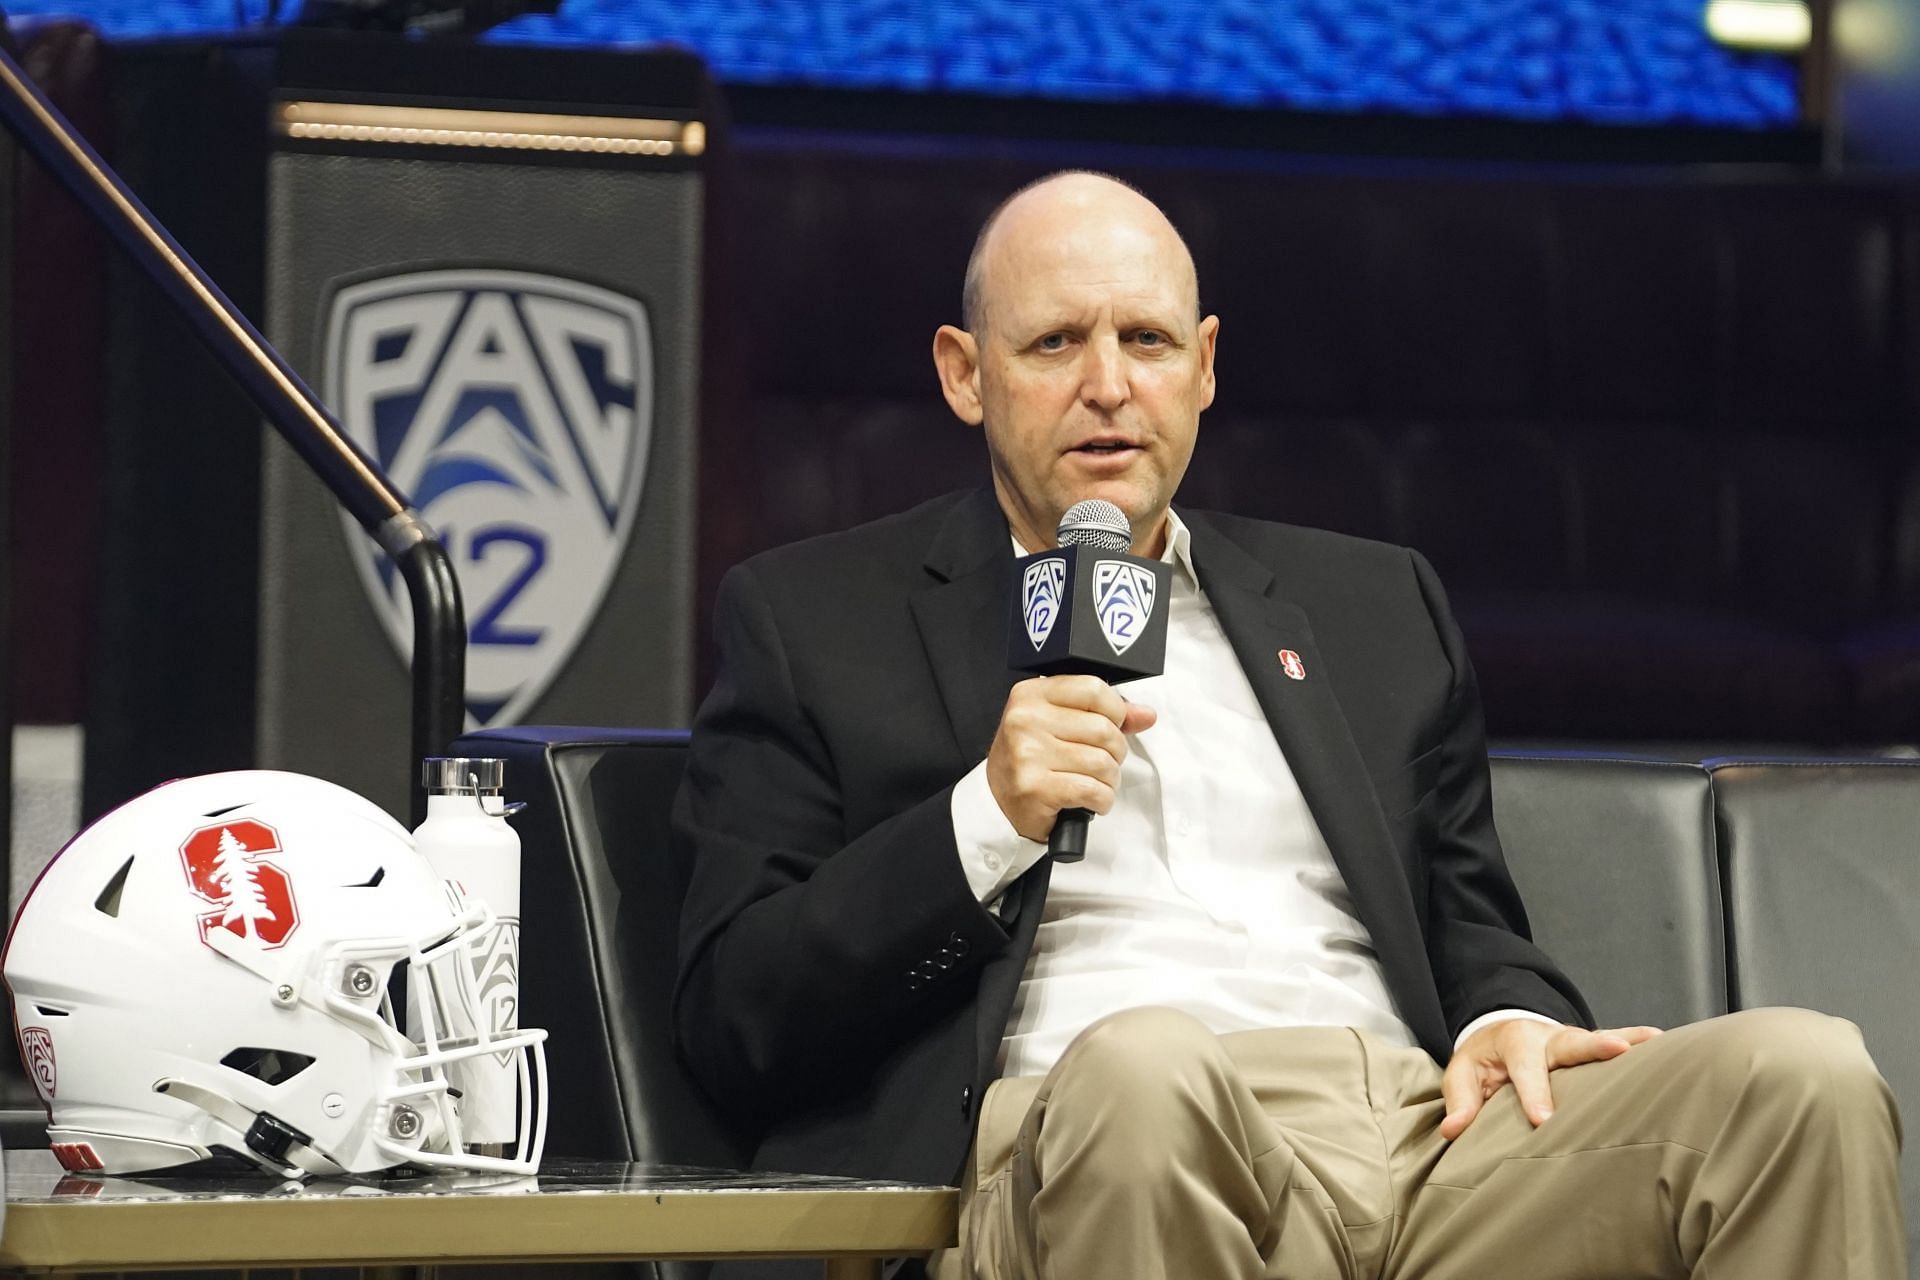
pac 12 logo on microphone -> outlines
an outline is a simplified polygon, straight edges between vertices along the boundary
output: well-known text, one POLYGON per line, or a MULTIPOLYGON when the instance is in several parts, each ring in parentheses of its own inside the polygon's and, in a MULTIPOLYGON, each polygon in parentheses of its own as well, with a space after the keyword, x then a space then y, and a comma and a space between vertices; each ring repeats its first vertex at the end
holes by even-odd
POLYGON ((1043 648, 1060 614, 1066 571, 1065 561, 1057 557, 1048 557, 1028 565, 1022 577, 1022 612, 1028 636, 1037 652, 1043 648))
MULTIPOLYGON (((653 354, 647 311, 639 301, 599 287, 545 275, 499 270, 436 270, 391 276, 341 289, 332 300, 326 333, 325 397, 345 428, 410 498, 447 547, 461 584, 469 628, 467 708, 477 725, 512 723, 546 689, 596 615, 630 535, 643 487, 652 424, 653 354)), ((380 549, 343 513, 358 572, 403 660, 412 654, 411 613, 404 584, 380 549)))
POLYGON ((1096 613, 1103 635, 1116 655, 1124 654, 1144 631, 1153 611, 1157 589, 1156 577, 1150 570, 1122 561, 1102 560, 1094 564, 1094 590, 1096 613))

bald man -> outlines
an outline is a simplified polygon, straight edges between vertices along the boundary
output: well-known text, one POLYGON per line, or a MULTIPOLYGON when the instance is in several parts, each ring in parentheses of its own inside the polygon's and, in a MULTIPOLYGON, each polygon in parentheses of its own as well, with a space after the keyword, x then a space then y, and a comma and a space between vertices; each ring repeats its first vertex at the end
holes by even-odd
POLYGON ((985 437, 992 489, 958 493, 880 522, 757 557, 728 574, 716 613, 722 675, 699 715, 676 827, 696 860, 683 923, 676 1023, 685 1059, 711 1094, 759 1140, 758 1167, 961 1184, 960 1242, 930 1264, 938 1278, 1494 1277, 1903 1278, 1892 1100, 1852 1026, 1803 1011, 1760 1010, 1660 1034, 1645 1026, 1596 1031, 1577 991, 1533 945, 1492 824, 1483 730, 1472 670, 1439 585, 1423 558, 1402 548, 1173 506, 1214 386, 1218 318, 1202 315, 1191 255, 1157 207, 1111 177, 1067 172, 1022 189, 988 219, 967 269, 962 326, 940 328, 932 351, 947 404, 985 437), (1135 551, 1172 568, 1166 674, 1116 691, 1089 676, 1014 680, 1004 664, 1013 557, 1052 546, 1059 515, 1088 496, 1114 501, 1131 521, 1135 551), (1096 812, 1084 862, 1054 865, 1043 854, 1056 814, 1069 806, 1096 812))

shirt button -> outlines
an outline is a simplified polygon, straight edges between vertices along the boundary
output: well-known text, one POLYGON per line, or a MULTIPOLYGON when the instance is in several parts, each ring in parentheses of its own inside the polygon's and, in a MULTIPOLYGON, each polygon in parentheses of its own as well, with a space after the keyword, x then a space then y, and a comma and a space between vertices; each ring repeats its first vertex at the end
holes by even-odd
POLYGON ((999 854, 990 852, 986 855, 984 860, 988 869, 997 873, 1002 868, 1003 860, 999 854))

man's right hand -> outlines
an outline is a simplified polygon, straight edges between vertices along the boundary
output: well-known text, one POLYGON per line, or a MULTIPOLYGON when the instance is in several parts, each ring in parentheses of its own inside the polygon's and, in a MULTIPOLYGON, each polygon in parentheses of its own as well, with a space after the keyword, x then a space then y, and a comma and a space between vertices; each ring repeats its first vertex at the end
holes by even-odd
POLYGON ((1152 708, 1127 702, 1111 685, 1091 675, 1040 676, 1019 682, 1012 688, 986 761, 989 790, 1014 828, 1026 838, 1046 842, 1061 809, 1082 808, 1101 815, 1111 811, 1128 746, 1125 735, 1152 727, 1158 715, 1152 708))

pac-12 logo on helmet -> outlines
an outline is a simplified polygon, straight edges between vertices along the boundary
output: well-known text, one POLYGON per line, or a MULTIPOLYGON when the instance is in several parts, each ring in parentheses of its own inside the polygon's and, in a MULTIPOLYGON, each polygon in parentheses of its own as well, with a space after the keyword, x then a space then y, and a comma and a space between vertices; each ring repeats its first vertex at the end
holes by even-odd
MULTIPOLYGON (((345 288, 332 299, 326 340, 325 395, 347 432, 374 457, 444 540, 461 582, 469 623, 467 711, 478 725, 512 722, 545 690, 596 614, 633 526, 649 454, 653 391, 652 343, 647 313, 641 302, 596 286, 539 274, 494 270, 438 270, 395 275, 345 288)), ((344 517, 360 574, 402 658, 411 654, 411 620, 405 587, 386 558, 350 517, 344 517)))
POLYGON ((57 1071, 52 1036, 46 1028, 37 1026, 20 1027, 19 1036, 28 1072, 43 1099, 50 1101, 57 1095, 57 1071))

